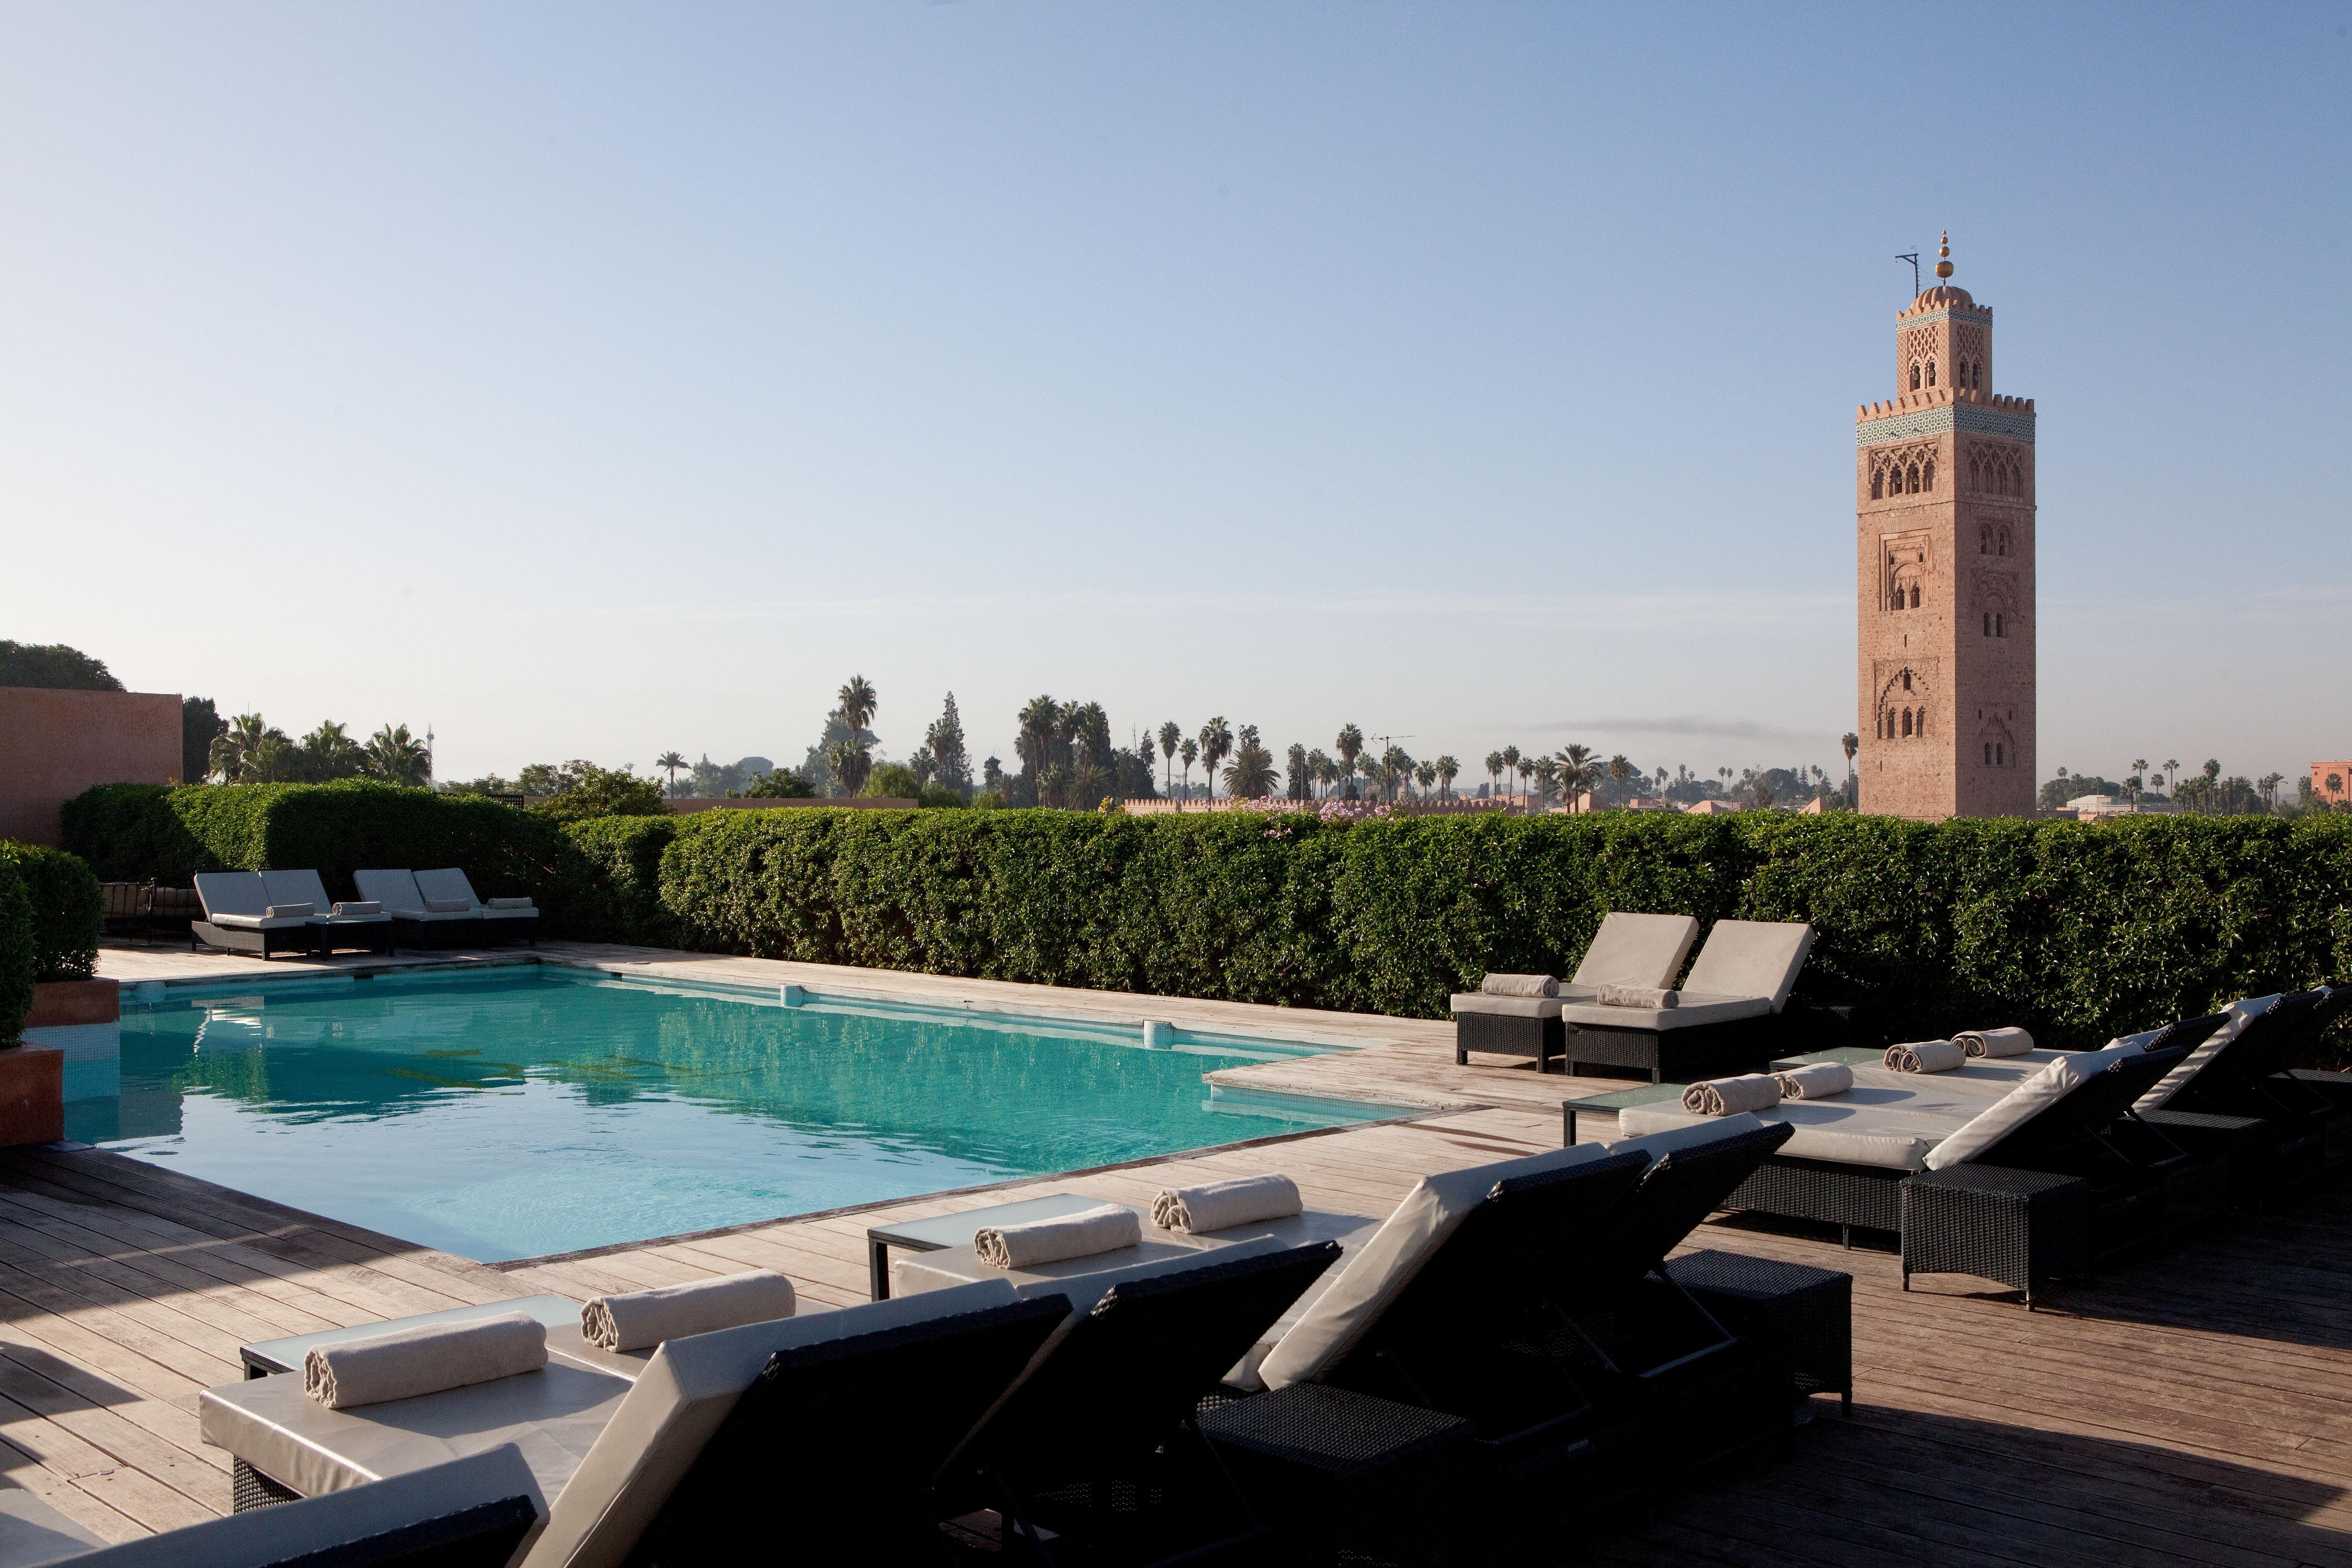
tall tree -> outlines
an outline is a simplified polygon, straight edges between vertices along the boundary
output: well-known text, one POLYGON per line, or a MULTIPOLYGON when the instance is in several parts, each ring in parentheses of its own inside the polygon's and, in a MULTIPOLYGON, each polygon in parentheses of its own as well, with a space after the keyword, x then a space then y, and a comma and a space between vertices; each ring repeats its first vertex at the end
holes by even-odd
POLYGON ((1847 732, 1841 738, 1841 745, 1848 763, 1849 775, 1849 786, 1853 784, 1855 777, 1854 760, 1858 752, 1859 742, 1858 735, 1853 732, 1847 732))
POLYGON ((1042 694, 1024 705, 1017 717, 1017 748, 1024 767, 1034 781, 1050 761, 1061 721, 1061 707, 1051 696, 1042 694))
POLYGON ((1384 750, 1381 758, 1384 784, 1390 800, 1392 804, 1410 773, 1413 759, 1400 746, 1391 742, 1384 750))
POLYGON ((1174 758, 1183 737, 1181 727, 1172 719, 1160 724, 1158 732, 1158 742, 1164 760, 1164 773, 1163 788, 1172 792, 1174 758))
POLYGON ((1351 722, 1342 726, 1335 740, 1335 748, 1339 758, 1343 775, 1351 781, 1357 770, 1358 762, 1363 753, 1366 742, 1362 732, 1357 725, 1351 722))
POLYGON ((654 766, 666 773, 668 792, 675 795, 677 773, 689 767, 688 761, 680 752, 673 749, 664 752, 656 760, 654 766))
MULTIPOLYGON (((1514 742, 1502 748, 1501 755, 1505 767, 1514 774, 1515 781, 1522 777, 1521 769, 1521 752, 1514 742)), ((1522 784, 1517 792, 1524 795, 1524 789, 1522 784)))
POLYGON ((1316 778, 1319 793, 1326 797, 1339 780, 1340 772, 1338 761, 1318 750, 1310 755, 1316 769, 1316 778))
POLYGON ((1431 761, 1423 761, 1416 765, 1416 778, 1424 795, 1435 785, 1439 773, 1438 764, 1431 761))
POLYGON ((31 646, 0 639, 0 686, 13 687, 123 691, 122 682, 111 674, 103 662, 63 644, 31 646))
POLYGON ((1556 760, 1570 812, 1580 810, 1581 797, 1597 784, 1600 772, 1592 747, 1573 743, 1560 748, 1556 760))
POLYGON ((868 727, 878 708, 878 696, 874 687, 862 674, 856 674, 838 690, 837 699, 841 719, 855 739, 859 731, 868 727))
POLYGON ((181 782, 193 784, 202 782, 209 771, 212 743, 227 731, 227 722, 220 718, 212 699, 184 696, 182 706, 183 765, 181 782))
POLYGON ((1499 791, 1499 780, 1507 765, 1500 751, 1491 751, 1485 758, 1485 766, 1491 777, 1490 794, 1499 791))
POLYGON ((1230 798, 1255 800, 1264 798, 1271 793, 1278 779, 1271 753, 1254 736, 1240 744, 1223 774, 1230 798))
POLYGON ((1436 760, 1434 769, 1442 785, 1442 797, 1450 799, 1453 795, 1453 783, 1461 771, 1461 765, 1457 759, 1450 754, 1444 754, 1436 760))
POLYGON ((1616 806, 1622 810, 1625 805, 1624 786, 1633 771, 1630 763, 1622 753, 1612 756, 1607 765, 1609 775, 1616 787, 1616 806))
POLYGON ((381 727, 370 738, 363 750, 367 772, 390 783, 411 787, 424 787, 431 782, 431 762, 425 742, 413 736, 404 723, 396 726, 389 724, 381 727))
POLYGON ((1559 782, 1562 771, 1558 759, 1548 755, 1535 758, 1528 770, 1537 785, 1537 809, 1540 812, 1548 809, 1551 791, 1559 782))
POLYGON ((926 731, 924 748, 931 760, 933 774, 940 784, 968 794, 972 784, 971 768, 955 696, 950 690, 946 696, 941 715, 926 731))
POLYGON ((1201 752, 1210 781, 1210 797, 1214 797, 1214 781, 1220 762, 1233 752, 1234 738, 1231 728, 1221 715, 1211 719, 1203 727, 1199 737, 1201 752))
POLYGON ((1188 736, 1180 743, 1179 755, 1182 765, 1185 794, 1189 795, 1189 776, 1191 768, 1200 754, 1200 743, 1188 736))
POLYGON ((1307 747, 1303 743, 1294 742, 1288 747, 1286 754, 1286 775, 1287 795, 1292 801, 1304 802, 1311 800, 1314 778, 1312 765, 1307 747))

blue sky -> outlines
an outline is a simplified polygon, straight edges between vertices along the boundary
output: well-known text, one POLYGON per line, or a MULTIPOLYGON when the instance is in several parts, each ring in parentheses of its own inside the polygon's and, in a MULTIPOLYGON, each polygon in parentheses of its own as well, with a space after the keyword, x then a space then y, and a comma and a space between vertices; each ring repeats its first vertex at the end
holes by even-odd
POLYGON ((575 755, 644 766, 661 750, 796 759, 853 669, 876 682, 885 749, 900 755, 955 689, 976 754, 1010 755, 1013 710, 1036 692, 1103 701, 1118 731, 1213 715, 1324 746, 1346 721, 1427 755, 1585 742, 1651 766, 1836 765, 1853 717, 1853 407, 1892 392, 1890 335, 1918 251, 1951 229, 1958 282, 1996 310, 1998 389, 2039 399, 2042 772, 2172 756, 2254 774, 2352 753, 2336 647, 2352 605, 2344 467, 2351 12, 2340 6, 1857 8, 1002 5, 9 6, 0 18, 0 637, 76 644, 141 689, 192 691, 301 731, 321 718, 435 726, 445 777, 575 755))

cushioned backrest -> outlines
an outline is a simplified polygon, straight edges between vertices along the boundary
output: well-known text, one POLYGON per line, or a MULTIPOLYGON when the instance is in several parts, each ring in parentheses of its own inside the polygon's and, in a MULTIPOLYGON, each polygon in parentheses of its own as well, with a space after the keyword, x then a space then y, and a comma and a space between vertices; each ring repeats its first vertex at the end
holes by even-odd
MULTIPOLYGON (((2196 1046, 2186 1058, 2136 1103, 2134 1110, 2144 1112, 2162 1108, 2196 1079, 2215 1058, 2234 1043, 2254 1019, 2263 1016, 2284 1000, 2282 994, 2235 1002, 2222 1012, 2222 1023, 2196 1046)), ((2144 1048, 2152 1048, 2164 1029, 2116 1041, 2116 1045, 2138 1044, 2144 1048)))
POLYGON ((456 868, 419 870, 415 873, 415 885, 425 899, 435 900, 463 900, 469 906, 478 909, 480 904, 463 870, 456 868))
POLYGON ((221 914, 263 917, 269 901, 261 874, 248 871, 195 873, 194 879, 194 887, 207 917, 221 914))
POLYGON ((412 872, 405 869, 361 869, 354 872, 354 881, 362 900, 378 901, 385 911, 420 914, 424 910, 424 900, 412 872))
POLYGON ((488 1561, 514 1547, 545 1510, 537 1484, 520 1449, 510 1443, 464 1458, 263 1510, 236 1513, 66 1560, 80 1568, 248 1568, 260 1563, 302 1568, 352 1562, 488 1561), (444 1536, 436 1552, 428 1536, 444 1536), (399 1556, 404 1543, 415 1556, 399 1556), (442 1529, 417 1529, 433 1521, 442 1529))
POLYGON ((524 1560, 526 1568, 618 1568, 753 1380, 776 1352, 1017 1301, 1019 1297, 1007 1281, 990 1280, 665 1342, 655 1354, 554 1503, 547 1527, 524 1560))
POLYGON ((1935 1146, 1924 1159, 1928 1169, 1941 1170, 1975 1160, 2014 1134, 2109 1068, 2126 1061, 2145 1059, 2146 1054, 2137 1046, 2113 1046, 2095 1051, 2073 1053, 2054 1060, 1935 1146))
POLYGON ((334 908, 316 870, 271 870, 259 873, 270 905, 285 905, 302 902, 311 903, 314 914, 330 914, 334 908))
POLYGON ((1682 988, 1700 994, 1770 998, 1776 1013, 1784 1006, 1812 944, 1813 928, 1805 922, 1764 922, 1722 920, 1714 924, 1682 988))
POLYGON ((1605 917, 1573 976, 1572 984, 1588 986, 1616 984, 1647 988, 1672 987, 1697 936, 1698 923, 1692 916, 1611 912, 1605 917))
POLYGON ((1550 1170, 1608 1157, 1602 1145, 1588 1143, 1523 1159, 1465 1168, 1425 1177, 1408 1194, 1385 1223, 1345 1263, 1344 1268, 1265 1358, 1259 1375, 1273 1389, 1308 1380, 1348 1352, 1411 1281, 1417 1271, 1498 1182, 1521 1173, 1550 1170))
POLYGON ((2284 994, 2261 1016, 2249 1022, 2230 1049, 2220 1056, 2173 1102, 2176 1109, 2235 1112, 2246 1110, 2245 1098, 2267 1078, 2290 1067, 2314 1025, 2333 1021, 2336 1009, 2329 1005, 2329 993, 2324 989, 2284 994))

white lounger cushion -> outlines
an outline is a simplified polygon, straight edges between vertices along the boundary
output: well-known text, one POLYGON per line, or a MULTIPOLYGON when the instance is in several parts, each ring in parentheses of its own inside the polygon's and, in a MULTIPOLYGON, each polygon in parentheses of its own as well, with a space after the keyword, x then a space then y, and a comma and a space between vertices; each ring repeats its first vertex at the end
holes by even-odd
POLYGON ((407 869, 362 869, 354 872, 354 880, 362 900, 377 901, 383 911, 405 921, 467 921, 479 918, 471 909, 447 912, 427 911, 415 875, 407 869))
MULTIPOLYGON (((261 874, 253 871, 196 872, 193 881, 207 920, 221 924, 225 916, 257 921, 263 919, 270 901, 261 874)), ((302 924, 298 918, 286 923, 302 924)))
POLYGON ((267 931, 303 927, 314 923, 314 916, 250 916, 236 914, 219 914, 212 917, 210 923, 226 928, 267 931))
POLYGON ((669 1342, 656 1352, 555 1502, 546 1528, 523 1559, 524 1568, 619 1568, 772 1353, 1012 1303, 1019 1299, 1009 1282, 991 1280, 669 1342))
POLYGON ((1472 1013, 1535 1018, 1559 1017, 1563 1003, 1556 998, 1504 996, 1477 993, 1453 994, 1450 999, 1452 1011, 1456 1014, 1472 1013))
POLYGON ((1559 1016, 1570 1024, 1598 1028, 1634 1029, 1663 1032, 1769 1015, 1774 1009, 1768 997, 1709 994, 1683 991, 1678 1006, 1667 1010, 1606 1005, 1592 1002, 1564 1003, 1559 1016))
POLYGON ((415 884, 424 899, 436 902, 462 902, 468 907, 465 912, 482 919, 515 919, 536 920, 538 912, 535 908, 493 909, 484 905, 476 895, 462 868, 449 868, 415 872, 415 884))
POLYGON ((2047 1049, 2037 1049, 2013 1057, 1997 1058, 1973 1058, 1962 1068, 1931 1075, 1903 1072, 1874 1063, 1852 1067, 1855 1085, 1894 1089, 1919 1088, 1923 1077, 1933 1077, 1937 1089, 1996 1100, 2009 1094, 2053 1061, 2074 1053, 2047 1049))
POLYGON ((1606 915, 1572 978, 1573 985, 1593 991, 1607 984, 1649 988, 1671 988, 1698 935, 1698 921, 1686 915, 1612 912, 1606 915))
POLYGON ((2007 1096, 1990 1105, 1929 1152, 1926 1168, 1942 1170, 1974 1160, 2098 1074, 2121 1062, 2143 1054, 2138 1047, 2110 1047, 2095 1051, 2063 1054, 2060 1059, 2048 1064, 2007 1096))
POLYGON ((321 880, 315 869, 298 870, 272 870, 259 873, 272 905, 309 902, 314 911, 310 923, 382 923, 389 921, 389 914, 334 914, 335 903, 328 899, 321 880))
POLYGON ((1809 953, 1814 931, 1806 922, 1765 922, 1721 920, 1712 928, 1683 985, 1685 1005, 1688 1007, 1694 993, 1702 997, 1769 997, 1772 1013, 1782 1011, 1809 953))
POLYGON ((1597 1144, 1582 1144, 1522 1159, 1460 1169, 1423 1178, 1373 1235, 1342 1262, 1334 1279, 1262 1362, 1258 1374, 1269 1388, 1311 1380, 1347 1353, 1402 1291, 1427 1259, 1500 1180, 1605 1159, 1607 1152, 1597 1144))
POLYGON ((1729 1129, 1736 1124, 1786 1123, 1796 1130, 1777 1152, 1780 1156, 1909 1171, 1923 1170, 1929 1152, 1966 1125, 1983 1109, 1981 1100, 1907 1089, 1858 1089, 1822 1101, 1785 1100, 1772 1110, 1742 1117, 1711 1118, 1685 1111, 1675 1100, 1619 1110, 1618 1130, 1637 1146, 1650 1135, 1683 1130, 1729 1129))
POLYGON ((2284 999, 2284 994, 2240 1000, 2225 1010, 2226 1021, 2134 1104, 2134 1110, 2142 1112, 2161 1109, 2189 1085, 2215 1056, 2234 1041, 2254 1019, 2265 1014, 2284 999))

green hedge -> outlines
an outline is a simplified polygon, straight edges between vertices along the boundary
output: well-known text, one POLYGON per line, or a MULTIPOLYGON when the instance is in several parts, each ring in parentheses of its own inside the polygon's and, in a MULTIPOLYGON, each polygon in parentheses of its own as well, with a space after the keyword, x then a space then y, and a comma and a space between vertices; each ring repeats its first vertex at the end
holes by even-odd
POLYGON ((108 877, 181 879, 205 867, 317 866, 341 895, 354 867, 462 865, 484 896, 528 892, 541 902, 550 934, 1015 981, 1434 1017, 1488 970, 1570 973, 1609 909, 1814 922, 1818 940, 1798 994, 1872 1002, 1874 1029, 1914 1038, 1988 1022, 2021 1021, 2054 1044, 2082 1047, 2246 994, 2352 976, 2352 818, 2148 817, 2099 825, 1991 820, 1919 824, 1874 816, 1474 816, 1343 823, 1224 813, 1134 817, 1090 813, 761 809, 558 824, 488 800, 346 783, 317 786, 108 786, 68 805, 68 843, 108 877))
POLYGON ((0 860, 0 1045, 16 1040, 32 1004, 37 970, 37 950, 32 904, 23 879, 13 864, 0 860))
POLYGON ((685 945, 761 955, 1079 986, 1443 1017, 1448 995, 1491 970, 1570 973, 1607 909, 1813 921, 1819 934, 1799 995, 1872 1002, 1874 1028, 1913 1037, 1996 1021, 2023 1022, 2055 1045, 2084 1046, 2245 994, 2352 975, 2352 821, 2179 818, 2097 825, 1981 820, 1923 825, 1880 817, 1473 816, 1337 825, 1223 814, 1133 818, 1072 813, 715 812, 680 827, 661 858, 660 896, 685 945))
POLYGON ((68 803, 63 811, 64 842, 105 880, 157 880, 182 886, 198 870, 316 868, 334 899, 354 898, 352 872, 362 868, 463 868, 481 898, 538 893, 555 880, 571 853, 560 824, 481 796, 449 795, 362 781, 318 784, 97 786, 68 803))
POLYGON ((0 840, 0 862, 13 867, 23 884, 31 907, 37 980, 46 982, 91 979, 103 923, 103 897, 98 879, 80 858, 53 847, 0 840))

